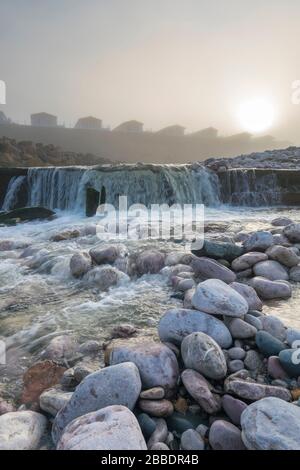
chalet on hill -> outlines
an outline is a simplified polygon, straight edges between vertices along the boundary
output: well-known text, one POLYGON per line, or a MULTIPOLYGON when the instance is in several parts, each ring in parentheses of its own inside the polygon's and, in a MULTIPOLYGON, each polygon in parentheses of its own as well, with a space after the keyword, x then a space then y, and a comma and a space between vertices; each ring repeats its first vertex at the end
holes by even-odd
POLYGON ((185 131, 185 127, 178 125, 173 125, 166 127, 158 131, 157 134, 161 135, 172 136, 184 136, 185 131))
POLYGON ((143 131, 143 123, 140 122, 135 120, 129 120, 131 121, 127 121, 119 125, 115 128, 112 130, 115 132, 134 133, 142 133, 143 131))
POLYGON ((86 129, 101 130, 102 128, 102 120, 94 117, 92 116, 87 116, 89 117, 84 117, 79 119, 74 127, 77 129, 86 129))
POLYGON ((39 113, 31 114, 31 126, 38 127, 57 127, 57 116, 52 115, 45 112, 41 112, 39 113))

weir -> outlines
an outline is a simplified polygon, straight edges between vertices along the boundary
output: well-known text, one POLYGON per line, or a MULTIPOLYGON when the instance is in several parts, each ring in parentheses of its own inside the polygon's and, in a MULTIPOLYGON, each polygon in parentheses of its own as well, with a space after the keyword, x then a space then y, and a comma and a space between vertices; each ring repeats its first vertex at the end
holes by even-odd
POLYGON ((204 204, 211 207, 217 207, 223 203, 239 206, 300 205, 300 170, 242 168, 225 170, 217 173, 199 164, 179 165, 123 164, 119 165, 103 165, 95 167, 55 167, 20 169, 0 169, 0 210, 9 210, 26 206, 43 206, 53 210, 64 210, 94 215, 99 204, 109 203, 118 206, 118 197, 126 194, 129 205, 139 203, 149 206, 153 204, 204 204))

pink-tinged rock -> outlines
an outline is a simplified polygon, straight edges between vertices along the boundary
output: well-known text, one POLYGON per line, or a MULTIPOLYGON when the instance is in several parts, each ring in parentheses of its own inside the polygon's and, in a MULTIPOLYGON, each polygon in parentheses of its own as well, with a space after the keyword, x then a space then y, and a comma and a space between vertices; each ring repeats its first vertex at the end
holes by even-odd
POLYGON ((198 275, 202 280, 209 279, 218 279, 228 284, 235 281, 236 277, 235 273, 226 267, 222 265, 216 261, 210 258, 202 257, 199 258, 195 257, 192 262, 191 265, 197 277, 198 275))
POLYGON ((136 267, 139 274, 141 275, 149 273, 152 274, 158 273, 164 266, 165 255, 155 250, 147 250, 138 255, 136 262, 136 267))
POLYGON ((261 311, 263 305, 261 300, 258 296, 256 292, 253 287, 250 286, 242 283, 236 282, 234 282, 230 284, 230 288, 231 287, 243 297, 247 302, 250 310, 256 310, 261 311))
POLYGON ((276 356, 270 356, 268 359, 268 374, 274 379, 278 379, 282 380, 290 378, 289 377, 282 367, 278 357, 276 356))
POLYGON ((221 410, 221 401, 220 397, 212 392, 213 387, 203 376, 194 370, 190 369, 186 369, 182 374, 181 378, 184 385, 188 392, 201 407, 205 411, 209 414, 214 414, 221 410))
POLYGON ((152 400, 140 399, 138 403, 139 408, 144 412, 152 416, 160 418, 168 417, 169 416, 173 413, 174 409, 173 404, 169 401, 165 399, 159 400, 152 400))
POLYGON ((256 291, 260 298, 265 300, 278 299, 286 299, 292 297, 292 289, 290 284, 286 281, 272 281, 263 277, 257 276, 251 279, 251 285, 256 291))
POLYGON ((232 263, 232 269, 235 271, 244 271, 249 269, 253 267, 256 263, 267 260, 268 256, 264 253, 260 252, 248 252, 250 253, 246 253, 239 257, 235 259, 232 263))
POLYGON ((224 388, 227 393, 236 395, 240 398, 251 401, 256 401, 266 397, 276 397, 286 401, 291 401, 291 395, 290 391, 282 387, 266 385, 262 384, 234 378, 228 377, 224 383, 224 388))
POLYGON ((242 440, 241 431, 233 424, 223 420, 216 420, 212 425, 209 432, 209 442, 211 446, 214 450, 245 450, 246 448, 242 440))
POLYGON ((91 249, 89 253, 94 262, 95 263, 99 265, 104 264, 110 264, 114 263, 119 256, 123 248, 122 246, 120 247, 116 245, 110 245, 106 246, 100 245, 101 246, 91 249))
POLYGON ((89 254, 87 253, 75 253, 72 257, 70 261, 70 269, 71 273, 74 277, 78 278, 82 276, 88 272, 91 269, 92 265, 92 260, 89 254))
POLYGON ((241 416, 243 412, 247 407, 247 404, 242 401, 231 396, 226 394, 222 398, 222 406, 225 412, 234 424, 239 426, 240 424, 241 416))

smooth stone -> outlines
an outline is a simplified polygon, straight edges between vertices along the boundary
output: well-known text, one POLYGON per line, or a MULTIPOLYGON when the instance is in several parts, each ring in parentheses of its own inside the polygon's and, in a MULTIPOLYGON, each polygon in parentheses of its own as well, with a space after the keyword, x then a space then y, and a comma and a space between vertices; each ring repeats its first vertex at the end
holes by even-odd
POLYGON ((107 290, 111 287, 120 284, 121 282, 125 282, 129 280, 129 277, 124 273, 113 267, 109 265, 99 266, 94 268, 87 273, 83 278, 86 284, 90 287, 94 287, 104 291, 107 290))
POLYGON ((155 274, 159 272, 163 268, 165 264, 165 255, 156 250, 146 250, 138 255, 136 262, 136 268, 139 275, 148 274, 155 274))
POLYGON ((244 320, 244 321, 248 323, 254 327, 257 329, 255 330, 262 330, 263 328, 262 322, 259 317, 256 317, 248 313, 248 314, 245 315, 244 320))
POLYGON ((175 432, 179 434, 181 434, 188 429, 194 429, 194 424, 186 418, 183 414, 176 412, 173 413, 173 414, 166 419, 168 427, 168 428, 171 432, 175 432))
POLYGON ((273 219, 271 222, 272 225, 278 227, 286 226, 292 224, 293 222, 290 218, 284 217, 280 217, 273 219))
POLYGON ((257 276, 251 279, 251 285, 256 291, 260 298, 265 300, 278 299, 286 299, 292 297, 292 291, 291 286, 288 282, 284 281, 272 281, 263 277, 257 276))
POLYGON ((204 333, 200 332, 193 333, 185 337, 181 345, 181 355, 186 368, 193 369, 199 372, 205 376, 212 379, 219 380, 225 377, 227 372, 227 366, 225 357, 219 345, 210 337, 204 333))
POLYGON ((165 399, 159 400, 146 400, 140 399, 138 403, 139 408, 144 412, 150 415, 150 416, 159 417, 165 417, 169 416, 173 413, 174 409, 173 404, 169 401, 165 399))
POLYGON ((213 414, 218 412, 221 408, 221 402, 220 397, 212 392, 212 387, 210 383, 200 374, 194 370, 190 369, 185 369, 181 375, 182 381, 185 387, 188 392, 201 407, 203 410, 209 414, 213 414))
POLYGON ((143 388, 147 389, 159 386, 163 388, 167 394, 172 392, 176 385, 179 374, 179 370, 176 356, 168 347, 161 343, 142 338, 132 338, 128 340, 117 339, 112 341, 108 347, 109 360, 109 364, 113 365, 125 362, 132 362, 138 367, 142 383, 143 388))
POLYGON ((99 353, 102 348, 101 344, 98 341, 94 340, 88 340, 80 345, 78 349, 78 352, 86 356, 93 356, 99 353))
POLYGON ((248 352, 247 350, 246 356, 244 362, 245 368, 252 371, 256 371, 257 372, 261 370, 263 366, 263 363, 260 355, 257 351, 253 350, 249 350, 248 352))
POLYGON ((256 344, 258 348, 262 353, 265 357, 276 356, 278 356, 280 352, 286 348, 285 344, 281 341, 274 337, 269 333, 265 331, 258 331, 255 338, 256 344))
POLYGON ((52 437, 55 444, 59 439, 61 434, 68 423, 78 417, 111 405, 123 405, 132 410, 137 401, 141 391, 141 381, 138 369, 135 364, 128 362, 108 367, 87 376, 77 387, 68 403, 57 413, 52 430, 52 437))
POLYGON ((253 266, 259 262, 264 261, 268 259, 268 257, 265 253, 259 252, 248 252, 250 253, 246 253, 239 257, 234 260, 233 261, 231 265, 233 270, 236 271, 246 271, 253 267, 253 266))
POLYGON ((270 356, 268 359, 268 367, 267 365, 268 375, 269 375, 274 379, 284 380, 288 378, 288 375, 283 368, 278 357, 276 356, 270 356))
POLYGON ((118 405, 112 405, 79 417, 67 425, 57 445, 57 450, 148 450, 139 425, 134 415, 129 409, 124 406, 118 405))
POLYGON ((228 377, 224 383, 224 388, 227 393, 235 395, 240 398, 251 401, 256 401, 266 397, 271 396, 279 398, 286 401, 291 401, 291 395, 289 391, 282 387, 273 386, 252 382, 241 379, 228 377))
POLYGON ((244 450, 245 446, 242 440, 242 435, 240 430, 233 424, 223 420, 217 419, 211 426, 209 432, 209 442, 211 446, 214 450, 244 450))
POLYGON ((238 281, 241 280, 245 280, 252 277, 253 273, 253 271, 250 267, 249 269, 237 272, 236 271, 236 276, 238 281))
POLYGON ((192 279, 182 279, 177 283, 176 290, 183 292, 185 292, 195 287, 196 285, 195 281, 192 279))
POLYGON ((286 331, 286 338, 287 342, 291 348, 296 348, 297 346, 298 345, 294 345, 295 341, 299 341, 298 346, 299 348, 300 342, 300 330, 299 330, 292 328, 288 328, 286 331))
POLYGON ((251 325, 243 320, 239 318, 233 318, 225 317, 225 323, 234 339, 244 339, 251 338, 255 336, 257 332, 256 328, 251 325))
POLYGON ((209 427, 203 424, 199 424, 201 425, 197 426, 196 430, 200 435, 203 439, 205 439, 208 433, 209 427))
POLYGON ((273 281, 288 280, 289 276, 287 271, 278 261, 268 260, 256 264, 253 268, 253 269, 255 276, 260 276, 270 280, 273 281))
POLYGON ((147 443, 148 448, 152 448, 156 443, 161 442, 165 443, 167 439, 168 435, 168 428, 166 422, 163 418, 158 418, 160 419, 155 419, 155 428, 149 439, 147 443))
POLYGON ((140 398, 143 399, 148 399, 153 400, 157 399, 158 400, 164 398, 165 394, 164 388, 160 387, 153 387, 153 388, 146 390, 142 391, 140 395, 140 398))
POLYGON ((289 268, 291 268, 299 264, 300 260, 296 253, 290 248, 278 245, 274 245, 268 249, 266 253, 270 259, 277 261, 283 265, 289 268))
POLYGON ((68 402, 72 396, 72 392, 65 392, 56 388, 52 388, 45 391, 40 395, 39 400, 39 404, 41 409, 46 412, 53 416, 56 416, 57 412, 65 406, 68 402))
POLYGON ((277 398, 269 397, 261 400, 248 406, 241 416, 242 436, 243 441, 248 449, 253 450, 300 450, 300 408, 277 398))
POLYGON ((192 258, 192 255, 186 253, 185 251, 180 251, 182 252, 171 252, 166 255, 165 260, 165 266, 174 266, 180 264, 186 264, 186 260, 187 262, 188 258, 192 258))
POLYGON ((291 224, 286 226, 283 230, 283 234, 293 243, 299 243, 300 241, 300 223, 293 223, 291 224))
POLYGON ((198 275, 202 279, 218 279, 228 284, 233 282, 236 280, 236 276, 234 272, 212 259, 204 257, 198 258, 195 257, 192 262, 191 265, 197 277, 198 275))
POLYGON ((247 301, 237 292, 221 280, 215 279, 210 279, 198 284, 194 295, 192 299, 192 303, 195 308, 210 314, 223 315, 225 316, 243 318, 249 309, 247 301))
POLYGON ((156 428, 156 423, 153 418, 152 418, 148 415, 145 413, 140 413, 137 417, 137 419, 143 434, 146 439, 150 438, 150 437, 154 432, 156 428))
POLYGON ((196 430, 190 429, 184 432, 181 436, 181 449, 191 451, 195 450, 197 451, 204 450, 205 446, 205 444, 202 438, 196 430))
POLYGON ((246 353, 244 349, 240 347, 233 347, 228 350, 228 352, 229 358, 233 360, 242 360, 245 358, 246 354, 246 353))
POLYGON ((270 247, 273 243, 273 236, 271 232, 265 231, 257 231, 251 235, 243 242, 243 246, 245 250, 245 251, 249 252, 254 251, 264 251, 270 247))
POLYGON ((47 427, 47 421, 46 417, 39 413, 27 410, 25 411, 8 412, 0 416, 0 450, 36 450, 38 447, 47 427))
POLYGON ((235 425, 240 426, 241 414, 242 416, 243 411, 247 408, 247 404, 240 400, 235 398, 230 395, 225 394, 222 398, 222 407, 230 419, 235 425))
POLYGON ((282 321, 278 318, 274 316, 270 315, 265 315, 267 316, 261 317, 261 321, 263 326, 263 330, 266 331, 274 337, 283 342, 286 340, 286 330, 285 326, 282 321))
POLYGON ((231 360, 228 364, 228 369, 230 373, 233 373, 238 371, 244 369, 244 362, 242 360, 236 359, 235 360, 231 360))
POLYGON ((153 445, 154 446, 152 446, 148 448, 152 451, 160 450, 158 451, 167 451, 165 450, 169 451, 170 450, 168 446, 164 443, 162 442, 158 442, 153 445))
POLYGON ((300 350, 299 348, 297 349, 290 349, 282 350, 279 354, 279 360, 283 368, 288 374, 289 376, 297 378, 300 376, 300 350))
POLYGON ((216 259, 223 259, 227 261, 231 261, 238 257, 242 255, 244 251, 242 247, 234 243, 222 242, 217 242, 208 240, 204 240, 203 247, 198 250, 191 250, 193 254, 199 257, 206 257, 216 259))
POLYGON ((294 282, 300 282, 300 265, 298 265, 290 269, 289 276, 290 280, 294 282))
POLYGON ((92 265, 92 260, 89 254, 87 253, 76 253, 71 257, 70 264, 70 269, 71 273, 74 277, 78 278, 82 276, 88 272, 91 269, 92 265))
POLYGON ((222 321, 206 313, 200 311, 188 309, 171 309, 166 312, 160 320, 158 327, 158 331, 161 341, 175 343, 173 344, 180 345, 184 337, 194 332, 202 332, 213 338, 222 348, 228 348, 232 343, 232 338, 228 329, 222 321))
POLYGON ((103 248, 102 244, 101 246, 93 248, 89 251, 89 253, 94 262, 95 263, 99 265, 104 264, 110 264, 114 263, 119 256, 122 249, 122 246, 121 248, 115 245, 111 245, 105 246, 103 248))
POLYGON ((247 302, 250 310, 262 310, 263 305, 254 288, 248 285, 237 282, 234 282, 230 284, 231 289, 232 288, 242 296, 247 302))

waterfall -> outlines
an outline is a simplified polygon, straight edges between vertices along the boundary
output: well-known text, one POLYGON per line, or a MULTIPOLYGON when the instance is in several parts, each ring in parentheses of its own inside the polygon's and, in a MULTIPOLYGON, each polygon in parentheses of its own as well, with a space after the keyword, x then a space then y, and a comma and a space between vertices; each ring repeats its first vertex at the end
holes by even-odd
POLYGON ((26 176, 15 176, 13 177, 12 177, 9 183, 3 203, 2 208, 3 211, 7 211, 13 209, 14 209, 18 199, 18 195, 21 188, 23 184, 26 180, 26 176))

